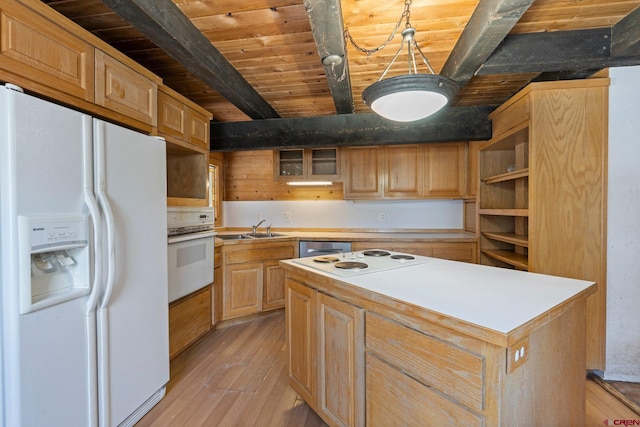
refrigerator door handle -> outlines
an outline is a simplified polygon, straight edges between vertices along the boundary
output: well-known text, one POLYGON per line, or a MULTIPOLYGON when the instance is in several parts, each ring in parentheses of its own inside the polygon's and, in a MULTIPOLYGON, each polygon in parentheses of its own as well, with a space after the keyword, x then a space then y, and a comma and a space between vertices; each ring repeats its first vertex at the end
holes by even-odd
POLYGON ((102 268, 102 258, 101 253, 102 247, 101 232, 101 218, 98 203, 93 191, 93 137, 92 120, 91 116, 84 116, 83 121, 83 172, 84 178, 83 188, 84 200, 89 212, 92 224, 94 257, 93 263, 94 267, 94 274, 91 291, 87 303, 86 318, 86 325, 88 349, 87 354, 88 378, 87 383, 89 402, 87 427, 98 427, 98 386, 96 312, 97 306, 101 292, 102 268))
POLYGON ((96 187, 96 191, 97 197, 104 214, 104 222, 106 226, 107 243, 106 254, 107 271, 107 275, 104 292, 100 305, 100 309, 106 308, 109 304, 115 281, 115 238, 114 219, 111 207, 106 192, 106 183, 105 170, 106 166, 105 151, 105 135, 104 122, 94 119, 95 131, 96 160, 95 164, 97 171, 96 176, 97 180, 96 187))

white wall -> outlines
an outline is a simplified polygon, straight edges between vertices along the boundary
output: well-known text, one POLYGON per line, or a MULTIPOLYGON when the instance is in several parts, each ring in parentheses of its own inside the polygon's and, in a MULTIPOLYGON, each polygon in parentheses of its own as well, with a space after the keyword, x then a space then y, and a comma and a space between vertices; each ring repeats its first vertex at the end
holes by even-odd
POLYGON ((459 200, 431 200, 429 201, 305 201, 269 201, 243 202, 235 201, 223 202, 223 219, 225 227, 249 227, 258 223, 261 219, 265 219, 263 226, 271 224, 276 232, 278 228, 335 228, 344 229, 365 228, 388 229, 463 229, 463 202, 459 200), (286 213, 290 213, 291 221, 286 221, 286 213), (380 220, 382 214, 385 220, 380 220))
POLYGON ((610 70, 611 83, 609 105, 609 156, 608 207, 607 320, 606 363, 605 378, 611 380, 640 382, 640 101, 640 66, 615 68, 610 70))

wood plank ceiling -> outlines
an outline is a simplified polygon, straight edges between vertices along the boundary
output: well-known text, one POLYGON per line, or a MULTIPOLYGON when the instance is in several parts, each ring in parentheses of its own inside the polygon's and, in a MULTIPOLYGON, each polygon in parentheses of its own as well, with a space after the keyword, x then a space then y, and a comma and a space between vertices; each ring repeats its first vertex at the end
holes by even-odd
MULTIPOLYGON (((403 0, 171 0, 63 0, 41 0, 163 78, 164 83, 211 111, 216 122, 240 122, 268 118, 296 119, 343 114, 368 115, 371 111, 360 98, 364 88, 376 81, 399 47, 401 38, 399 32, 386 48, 369 57, 344 40, 342 32, 345 27, 359 46, 373 48, 383 43, 396 26, 404 7, 403 0), (220 62, 206 47, 191 53, 194 58, 179 62, 167 53, 172 47, 187 48, 191 39, 180 25, 164 30, 167 41, 163 49, 149 39, 148 18, 139 11, 146 8, 151 19, 160 19, 180 11, 206 39, 256 92, 252 93, 222 69, 203 77, 193 66, 193 62, 220 62), (333 68, 322 64, 322 58, 330 54, 345 55, 346 62, 333 68)), ((411 6, 410 22, 417 30, 416 39, 435 71, 456 80, 463 88, 450 107, 496 107, 532 80, 586 77, 605 67, 640 64, 639 32, 639 0, 415 0, 411 6)), ((406 73, 404 63, 389 72, 389 76, 406 73)))

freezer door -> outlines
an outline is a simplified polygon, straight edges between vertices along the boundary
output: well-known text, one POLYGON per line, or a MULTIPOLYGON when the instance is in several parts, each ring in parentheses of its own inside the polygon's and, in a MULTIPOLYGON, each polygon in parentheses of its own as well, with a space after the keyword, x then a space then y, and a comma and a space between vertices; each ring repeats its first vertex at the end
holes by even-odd
MULTIPOLYGON (((100 390, 100 414, 101 426, 116 426, 127 420, 135 411, 134 418, 140 418, 150 407, 148 402, 169 380, 166 202, 166 157, 164 141, 94 119, 96 190, 101 207, 105 210, 104 219, 106 239, 103 252, 109 257, 104 265, 106 289, 105 297, 98 310, 98 342, 100 390)), ((127 425, 136 421, 129 419, 127 425)))
MULTIPOLYGON (((90 334, 90 322, 87 316, 87 296, 80 292, 34 311, 20 315, 20 291, 19 259, 27 259, 26 278, 31 272, 30 244, 20 244, 18 218, 26 216, 84 216, 88 213, 83 200, 83 189, 87 184, 84 179, 86 168, 91 165, 84 165, 83 141, 91 137, 91 117, 4 87, 0 87, 0 185, 1 285, 0 309, 1 323, 2 397, 5 426, 58 426, 91 425, 90 334)), ((54 294, 55 288, 47 288, 50 283, 43 280, 39 295, 54 294)))

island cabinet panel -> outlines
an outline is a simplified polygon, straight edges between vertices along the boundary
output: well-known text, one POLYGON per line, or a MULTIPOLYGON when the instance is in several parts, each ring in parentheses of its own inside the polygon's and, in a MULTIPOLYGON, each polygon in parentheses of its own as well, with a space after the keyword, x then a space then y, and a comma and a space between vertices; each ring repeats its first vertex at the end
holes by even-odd
POLYGON ((364 329, 364 310, 321 292, 296 279, 286 278, 286 322, 289 384, 329 426, 365 426, 365 406, 364 329))
POLYGON ((482 356, 471 352, 442 340, 411 329, 373 313, 368 313, 366 321, 366 345, 367 351, 388 362, 393 364, 422 383, 474 410, 481 411, 483 407, 484 373, 484 361, 482 356))
POLYGON ((342 426, 364 426, 364 377, 364 310, 322 293, 317 293, 317 303, 316 307, 317 325, 318 410, 322 418, 329 420, 331 425, 342 426))
POLYGON ((367 376, 366 381, 366 393, 367 397, 366 414, 368 427, 404 426, 429 427, 452 426, 485 427, 484 417, 469 411, 416 380, 408 376, 372 355, 367 354, 366 361, 367 376))
POLYGON ((289 384, 317 413, 316 398, 317 394, 316 349, 315 295, 316 291, 294 280, 286 279, 286 306, 285 315, 287 347, 288 375, 289 384))

